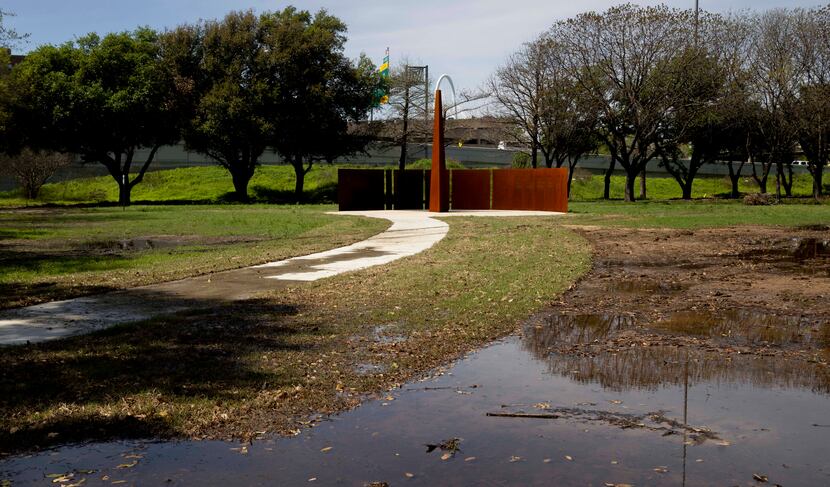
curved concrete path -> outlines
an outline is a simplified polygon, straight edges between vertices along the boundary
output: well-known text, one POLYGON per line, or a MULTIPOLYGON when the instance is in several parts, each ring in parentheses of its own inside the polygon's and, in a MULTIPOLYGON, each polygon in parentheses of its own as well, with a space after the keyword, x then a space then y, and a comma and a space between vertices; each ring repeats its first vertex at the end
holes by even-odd
POLYGON ((105 294, 52 302, 0 312, 0 345, 12 345, 39 342, 87 333, 119 324, 143 320, 190 309, 206 308, 217 304, 249 298, 258 293, 283 287, 291 282, 307 282, 383 264, 424 251, 445 237, 449 228, 446 223, 433 217, 460 216, 481 216, 494 217, 517 216, 550 216, 558 213, 526 211, 484 211, 454 212, 439 214, 422 211, 361 211, 357 212, 332 212, 338 215, 348 215, 387 219, 393 223, 387 230, 366 240, 347 246, 323 252, 261 265, 105 294))

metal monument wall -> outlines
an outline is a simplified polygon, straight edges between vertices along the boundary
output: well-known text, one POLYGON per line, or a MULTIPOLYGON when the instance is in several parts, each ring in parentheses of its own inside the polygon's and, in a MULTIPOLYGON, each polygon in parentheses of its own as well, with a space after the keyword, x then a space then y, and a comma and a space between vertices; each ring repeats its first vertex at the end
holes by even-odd
MULTIPOLYGON (((448 208, 455 210, 530 210, 564 212, 568 211, 567 186, 567 169, 544 169, 472 169, 446 170, 448 208)), ((399 170, 383 169, 339 169, 338 174, 338 202, 340 211, 399 209, 430 209, 432 181, 432 170, 405 170, 403 177, 399 170)))
MULTIPOLYGON (((436 89, 435 94, 432 170, 372 170, 338 169, 338 201, 340 210, 427 209, 432 212, 445 212, 451 209, 462 210, 530 210, 568 212, 567 184, 568 172, 562 169, 446 170, 444 136, 444 114, 441 89, 436 89)), ((440 88, 442 81, 446 79, 451 85, 455 104, 455 94, 451 79, 443 74, 436 86, 440 88)))

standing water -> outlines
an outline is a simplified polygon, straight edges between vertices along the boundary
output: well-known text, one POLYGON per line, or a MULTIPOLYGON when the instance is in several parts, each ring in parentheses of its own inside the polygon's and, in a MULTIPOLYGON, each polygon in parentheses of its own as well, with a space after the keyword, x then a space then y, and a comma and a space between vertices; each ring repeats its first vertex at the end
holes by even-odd
POLYGON ((156 442, 126 441, 68 446, 32 455, 13 457, 0 462, 0 480, 13 485, 115 485, 468 485, 761 485, 830 485, 830 377, 827 368, 779 358, 752 356, 725 357, 706 351, 685 351, 683 347, 635 347, 596 354, 562 356, 551 352, 550 341, 595 340, 626 323, 617 318, 599 319, 578 336, 562 337, 562 326, 529 325, 521 337, 507 338, 464 359, 437 376, 411 384, 351 411, 331 418, 293 438, 265 438, 248 445, 219 442, 156 442))

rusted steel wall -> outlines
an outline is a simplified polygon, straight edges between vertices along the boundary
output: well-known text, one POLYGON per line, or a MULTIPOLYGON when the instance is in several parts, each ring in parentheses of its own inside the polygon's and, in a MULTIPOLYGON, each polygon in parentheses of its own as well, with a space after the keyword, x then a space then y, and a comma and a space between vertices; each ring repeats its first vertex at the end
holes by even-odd
POLYGON ((567 169, 546 168, 542 169, 521 169, 493 170, 493 209, 533 210, 546 211, 567 212, 568 207, 567 188, 567 169))
POLYGON ((393 199, 395 203, 395 209, 424 209, 424 170, 408 170, 402 171, 398 170, 394 170, 394 189, 395 195, 393 199))
POLYGON ((338 169, 338 203, 340 211, 384 210, 385 204, 384 175, 385 171, 368 169, 338 169))
POLYGON ((451 170, 451 209, 468 210, 491 209, 491 170, 451 170))
MULTIPOLYGON (((504 170, 454 170, 449 172, 452 182, 452 208, 462 210, 481 209, 532 210, 568 212, 567 185, 567 169, 508 169, 504 170)), ((407 170, 402 173, 397 170, 349 169, 338 169, 338 203, 341 211, 356 210, 375 210, 390 209, 393 205, 397 209, 423 209, 429 207, 431 192, 431 170, 407 170)))

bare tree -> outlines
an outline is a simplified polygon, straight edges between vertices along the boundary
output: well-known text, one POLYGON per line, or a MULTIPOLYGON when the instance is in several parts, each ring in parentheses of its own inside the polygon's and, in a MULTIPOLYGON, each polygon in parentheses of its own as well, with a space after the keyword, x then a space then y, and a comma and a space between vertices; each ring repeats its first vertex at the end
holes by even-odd
POLYGON ((70 164, 73 158, 69 155, 54 152, 38 151, 25 149, 16 155, 0 155, 0 171, 15 178, 22 190, 24 197, 28 199, 36 199, 43 185, 54 175, 57 170, 70 164))
POLYGON ((596 150, 599 143, 596 131, 597 127, 597 119, 595 107, 579 86, 575 78, 567 68, 563 59, 564 47, 553 36, 547 35, 537 41, 543 54, 543 85, 540 120, 540 149, 544 157, 546 167, 563 167, 567 162, 568 172, 568 195, 570 191, 574 170, 581 158, 586 154, 596 150))
POLYGON ((542 136, 542 120, 545 94, 544 83, 545 56, 543 40, 537 40, 526 44, 518 51, 510 56, 488 81, 488 87, 493 96, 500 116, 506 118, 520 130, 506 132, 513 135, 515 142, 522 146, 528 146, 530 150, 532 167, 537 168, 542 136))
POLYGON ((761 163, 761 175, 752 164, 753 174, 762 194, 767 191, 767 180, 772 168, 776 167, 776 189, 779 196, 782 184, 787 196, 791 196, 792 180, 792 163, 798 138, 798 127, 793 116, 800 80, 804 73, 804 68, 795 55, 799 36, 803 34, 798 31, 798 17, 805 15, 805 11, 776 9, 754 16, 756 28, 753 33, 751 54, 748 70, 751 77, 753 95, 762 109, 757 128, 761 136, 757 139, 762 145, 755 147, 754 152, 759 155, 752 158, 761 163))
POLYGON ((800 34, 796 40, 796 49, 797 63, 803 67, 801 83, 798 89, 794 112, 799 143, 808 161, 808 168, 813 179, 813 196, 817 199, 823 195, 823 176, 824 168, 830 160, 830 6, 811 11, 806 15, 799 15, 797 19, 797 29, 800 34))
POLYGON ((585 13, 557 24, 552 32, 565 47, 567 65, 574 75, 581 89, 592 98, 598 109, 601 136, 613 159, 626 171, 625 200, 635 201, 634 187, 636 178, 659 153, 660 128, 667 122, 680 95, 665 82, 669 61, 678 51, 682 51, 693 41, 693 12, 674 10, 664 6, 642 7, 627 4, 612 8, 601 14, 593 12, 585 13))
POLYGON ((410 141, 420 140, 425 143, 431 133, 430 124, 430 106, 432 81, 426 78, 426 70, 421 67, 417 67, 405 56, 396 67, 391 70, 389 82, 389 100, 388 105, 390 109, 389 119, 384 123, 383 137, 400 147, 399 170, 405 170, 410 141))

